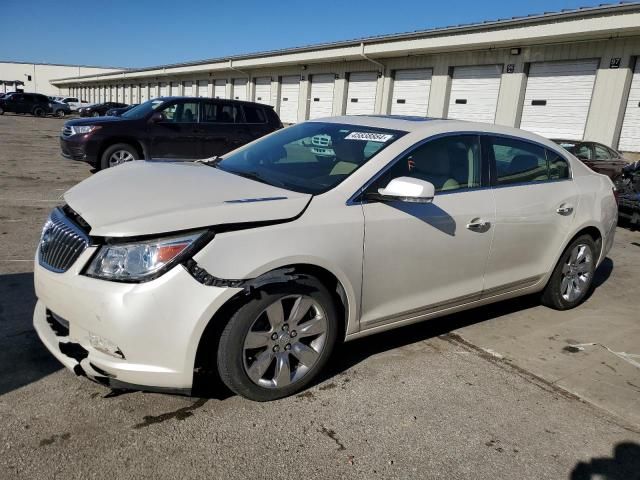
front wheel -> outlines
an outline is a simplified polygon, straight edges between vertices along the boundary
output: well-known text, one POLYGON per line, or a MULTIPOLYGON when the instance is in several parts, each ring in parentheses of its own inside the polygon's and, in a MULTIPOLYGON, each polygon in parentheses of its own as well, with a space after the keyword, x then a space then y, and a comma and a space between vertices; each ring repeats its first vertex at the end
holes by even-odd
POLYGON ((565 310, 573 308, 582 303, 592 288, 597 258, 597 250, 596 245, 592 237, 588 235, 583 235, 574 240, 565 250, 559 260, 542 295, 542 303, 547 306, 559 310, 565 310))
POLYGON ((267 401, 289 396, 305 388, 324 367, 336 343, 338 331, 337 313, 331 295, 321 282, 312 277, 300 276, 295 280, 284 285, 266 287, 256 298, 241 306, 231 318, 221 334, 217 352, 217 365, 221 380, 235 393, 252 400, 267 401))
POLYGON ((4 114, 4 110, 1 106, 0 108, 0 115, 3 115, 4 114))
POLYGON ((57 118, 63 118, 65 115, 65 111, 63 110, 57 110, 55 114, 57 118))
POLYGON ((44 109, 40 107, 36 107, 33 111, 33 115, 37 117, 42 117, 46 114, 45 113, 44 109))
POLYGON ((107 148, 102 155, 100 165, 102 169, 110 168, 128 162, 133 161, 138 159, 138 153, 135 148, 127 144, 119 143, 121 144, 115 144, 107 148))

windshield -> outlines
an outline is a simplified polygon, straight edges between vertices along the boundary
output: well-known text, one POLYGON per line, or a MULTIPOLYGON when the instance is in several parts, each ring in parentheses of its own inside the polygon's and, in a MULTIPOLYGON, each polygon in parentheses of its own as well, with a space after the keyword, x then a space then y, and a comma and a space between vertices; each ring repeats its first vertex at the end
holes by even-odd
POLYGON ((375 155, 407 132, 344 124, 313 122, 307 122, 283 129, 224 158, 215 164, 217 168, 265 183, 303 193, 316 194, 325 192, 335 187, 375 155))
POLYGON ((140 119, 146 117, 150 113, 156 110, 160 105, 164 103, 164 100, 160 99, 153 99, 132 108, 121 115, 120 118, 135 119, 140 119))

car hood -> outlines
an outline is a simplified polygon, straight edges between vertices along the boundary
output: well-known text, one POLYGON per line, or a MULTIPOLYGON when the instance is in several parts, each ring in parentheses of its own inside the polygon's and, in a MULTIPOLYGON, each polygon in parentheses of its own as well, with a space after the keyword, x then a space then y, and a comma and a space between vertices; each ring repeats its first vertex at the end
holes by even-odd
MULTIPOLYGON (((89 125, 101 125, 110 123, 115 122, 121 122, 132 121, 127 119, 123 119, 119 117, 92 117, 88 118, 84 118, 69 120, 65 125, 73 126, 80 125, 78 126, 89 125)), ((83 107, 83 109, 89 107, 83 107)))
POLYGON ((124 237, 166 233, 210 226, 277 221, 292 219, 301 213, 309 203, 311 195, 294 192, 247 179, 204 164, 136 161, 102 171, 78 184, 64 194, 64 198, 68 205, 91 226, 90 235, 97 236, 124 237))

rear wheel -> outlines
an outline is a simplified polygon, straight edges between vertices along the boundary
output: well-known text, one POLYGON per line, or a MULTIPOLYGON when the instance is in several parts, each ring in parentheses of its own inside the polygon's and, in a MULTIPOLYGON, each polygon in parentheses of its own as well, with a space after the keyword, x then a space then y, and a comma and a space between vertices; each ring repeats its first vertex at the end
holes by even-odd
POLYGON ((65 111, 60 109, 56 111, 55 114, 58 118, 63 118, 65 115, 65 111))
POLYGON ((33 115, 37 117, 43 117, 45 114, 45 110, 41 107, 35 107, 33 111, 33 115))
POLYGON ((0 108, 0 115, 3 115, 4 114, 4 110, 1 106, 0 108))
POLYGON ((546 306, 559 310, 564 310, 574 308, 584 300, 593 286, 593 280, 597 259, 597 250, 596 245, 592 237, 588 235, 583 235, 574 240, 566 249, 560 258, 543 293, 542 302, 546 306))
POLYGON ((299 277, 296 281, 262 290, 258 297, 241 306, 231 318, 221 334, 217 354, 217 362, 220 378, 232 391, 251 400, 268 401, 291 395, 305 388, 317 375, 325 365, 337 340, 338 327, 336 310, 328 290, 314 277, 299 277))
POLYGON ((124 163, 136 160, 138 159, 138 153, 134 147, 128 144, 120 143, 119 144, 115 144, 107 148, 104 152, 101 158, 101 169, 111 168, 124 163))

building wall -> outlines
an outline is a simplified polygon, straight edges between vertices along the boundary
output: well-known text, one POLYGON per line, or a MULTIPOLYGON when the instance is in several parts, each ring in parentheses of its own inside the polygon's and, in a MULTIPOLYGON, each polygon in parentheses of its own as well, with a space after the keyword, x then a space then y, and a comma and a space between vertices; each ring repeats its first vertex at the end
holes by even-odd
MULTIPOLYGON (((61 78, 90 75, 116 71, 118 69, 93 67, 40 64, 12 62, 0 62, 0 80, 11 81, 23 81, 24 85, 20 87, 26 92, 34 92, 46 95, 66 95, 68 92, 68 87, 58 87, 51 83, 52 80, 61 78), (30 75, 32 80, 28 79, 30 75)), ((0 91, 14 91, 14 87, 0 85, 0 91)))

